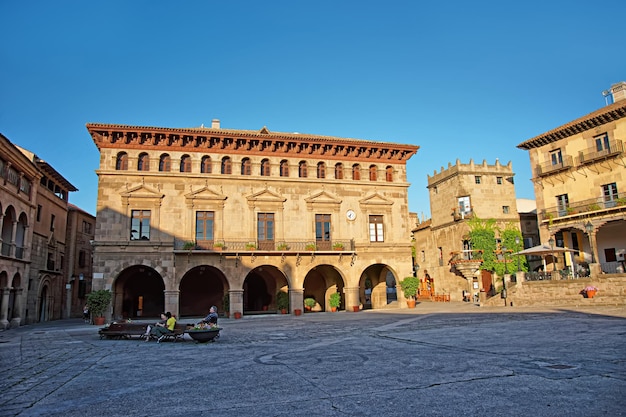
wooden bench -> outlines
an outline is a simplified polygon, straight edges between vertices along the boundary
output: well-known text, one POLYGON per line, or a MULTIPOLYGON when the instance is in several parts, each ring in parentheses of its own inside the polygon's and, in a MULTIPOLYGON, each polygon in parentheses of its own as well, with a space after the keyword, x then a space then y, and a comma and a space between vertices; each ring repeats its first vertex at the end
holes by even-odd
MULTIPOLYGON (((141 338, 145 337, 146 330, 148 325, 154 326, 153 324, 141 323, 129 323, 125 322, 117 323, 113 322, 108 326, 99 330, 100 339, 106 338, 121 339, 129 339, 133 336, 137 336, 141 338)), ((170 333, 165 334, 164 340, 172 340, 174 341, 183 340, 185 331, 189 328, 194 326, 190 324, 180 323, 176 323, 174 330, 170 333)))

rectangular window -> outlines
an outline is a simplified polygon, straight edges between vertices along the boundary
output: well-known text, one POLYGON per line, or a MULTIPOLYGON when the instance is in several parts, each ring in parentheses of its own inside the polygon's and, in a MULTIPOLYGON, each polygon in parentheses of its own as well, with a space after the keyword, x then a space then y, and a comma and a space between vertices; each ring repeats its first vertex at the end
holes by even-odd
POLYGON ((475 176, 475 183, 477 184, 481 184, 481 176, 475 176))
POLYGON ((257 218, 257 237, 259 249, 264 250, 274 250, 274 213, 258 213, 257 218))
POLYGON ((214 212, 210 211, 197 211, 196 214, 196 243, 201 247, 205 247, 202 242, 213 242, 214 238, 214 212))
POLYGON ((50 231, 54 231, 55 223, 55 215, 53 214, 51 214, 50 229, 50 231))
POLYGON ((315 219, 316 247, 317 245, 318 250, 330 250, 331 248, 330 242, 331 242, 331 214, 316 214, 315 219))
POLYGON ((88 222, 84 221, 83 222, 83 232, 87 234, 91 234, 92 232, 92 224, 88 222))
POLYGON ((567 209, 569 206, 569 202, 567 193, 566 194, 560 195, 556 196, 557 201, 557 205, 560 217, 561 216, 563 216, 567 214, 567 209))
POLYGON ((383 242, 384 240, 383 215, 369 215, 369 224, 370 242, 383 242))
POLYGON ((602 185, 603 198, 605 203, 605 208, 615 207, 618 196, 618 192, 616 183, 611 183, 609 184, 602 185))
POLYGON ((78 263, 79 267, 85 267, 86 265, 86 260, 85 262, 86 256, 86 252, 80 249, 78 259, 78 263))
POLYGON ((610 152, 610 144, 608 134, 605 133, 605 134, 594 137, 595 145, 596 149, 599 153, 604 151, 606 153, 610 152))
POLYGON ((502 210, 503 214, 509 214, 510 212, 510 207, 508 206, 502 206, 502 210))
POLYGON ((470 197, 469 196, 465 196, 463 197, 459 197, 458 199, 458 203, 459 211, 461 215, 469 214, 471 211, 470 197))
POLYGON ((616 252, 615 248, 605 248, 604 251, 606 262, 616 262, 617 260, 616 252))
POLYGON ((131 210, 131 231, 130 240, 150 240, 150 216, 151 212, 148 210, 131 210))
POLYGON ((37 222, 41 222, 42 206, 40 205, 37 206, 37 211, 36 220, 37 222))
POLYGON ((496 176, 496 181, 498 185, 502 185, 503 183, 503 177, 498 176, 497 178, 496 176))
POLYGON ((551 164, 552 166, 561 165, 563 164, 562 154, 561 149, 557 149, 550 152, 550 156, 551 164))

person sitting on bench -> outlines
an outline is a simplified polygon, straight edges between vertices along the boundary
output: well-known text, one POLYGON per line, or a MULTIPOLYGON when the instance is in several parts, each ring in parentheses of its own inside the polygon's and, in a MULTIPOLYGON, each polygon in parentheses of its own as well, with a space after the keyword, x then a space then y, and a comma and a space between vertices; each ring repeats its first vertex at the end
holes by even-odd
POLYGON ((204 323, 209 325, 211 327, 216 327, 218 319, 217 308, 216 306, 211 306, 209 312, 209 314, 199 323, 204 323))
MULTIPOLYGON (((161 314, 162 319, 165 315, 166 320, 166 324, 157 323, 150 331, 150 336, 153 336, 157 338, 157 344, 164 339, 165 335, 172 333, 175 327, 176 323, 176 319, 172 316, 170 312, 166 312, 161 314)), ((151 340, 149 336, 146 341, 151 340)))

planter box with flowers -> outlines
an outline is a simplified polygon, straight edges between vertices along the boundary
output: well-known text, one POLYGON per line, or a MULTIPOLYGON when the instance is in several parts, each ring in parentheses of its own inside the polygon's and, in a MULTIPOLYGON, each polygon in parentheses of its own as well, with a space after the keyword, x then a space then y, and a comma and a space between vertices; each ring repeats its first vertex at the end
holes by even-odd
POLYGON ((584 298, 593 298, 596 294, 598 290, 598 288, 594 286, 587 286, 579 293, 582 294, 584 298))

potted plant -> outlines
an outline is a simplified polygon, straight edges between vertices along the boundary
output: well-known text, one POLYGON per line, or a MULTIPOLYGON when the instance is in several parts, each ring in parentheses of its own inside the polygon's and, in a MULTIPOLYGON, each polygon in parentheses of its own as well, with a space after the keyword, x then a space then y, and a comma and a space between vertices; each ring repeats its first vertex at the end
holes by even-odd
POLYGON ((277 306, 278 310, 280 310, 282 314, 286 314, 289 307, 289 294, 283 291, 278 291, 276 298, 277 306))
POLYGON ((340 304, 341 300, 341 295, 337 292, 330 294, 329 301, 329 306, 331 307, 331 311, 336 312, 340 304))
POLYGON ((214 242, 213 247, 213 249, 219 251, 223 250, 225 246, 224 242, 214 242))
POLYGON ((245 249, 248 250, 252 251, 256 249, 256 244, 252 242, 250 242, 245 245, 245 249))
POLYGON ((183 244, 183 249, 186 250, 191 250, 195 249, 196 245, 197 244, 193 241, 188 241, 183 244))
POLYGON ((289 248, 289 246, 284 242, 282 242, 277 245, 277 250, 288 250, 289 248))
POLYGON ((316 250, 316 246, 315 243, 307 243, 305 247, 305 250, 310 251, 314 251, 316 250))
POLYGON ((110 290, 98 290, 92 292, 87 295, 87 304, 94 320, 94 324, 99 325, 104 324, 104 314, 110 304, 112 297, 110 290))
POLYGON ((588 285, 590 286, 586 286, 581 292, 584 298, 593 298, 598 290, 598 288, 594 286, 588 285))
POLYGON ((419 278, 412 276, 407 276, 403 280, 399 282, 405 297, 407 300, 407 304, 409 308, 414 308, 416 302, 415 300, 419 286, 419 278))
POLYGON ((341 251, 344 250, 344 245, 342 243, 338 242, 337 242, 333 244, 333 249, 337 251, 341 251))
POLYGON ((305 308, 307 311, 311 311, 311 310, 316 304, 316 302, 314 298, 308 297, 309 298, 305 298, 304 301, 305 308))

